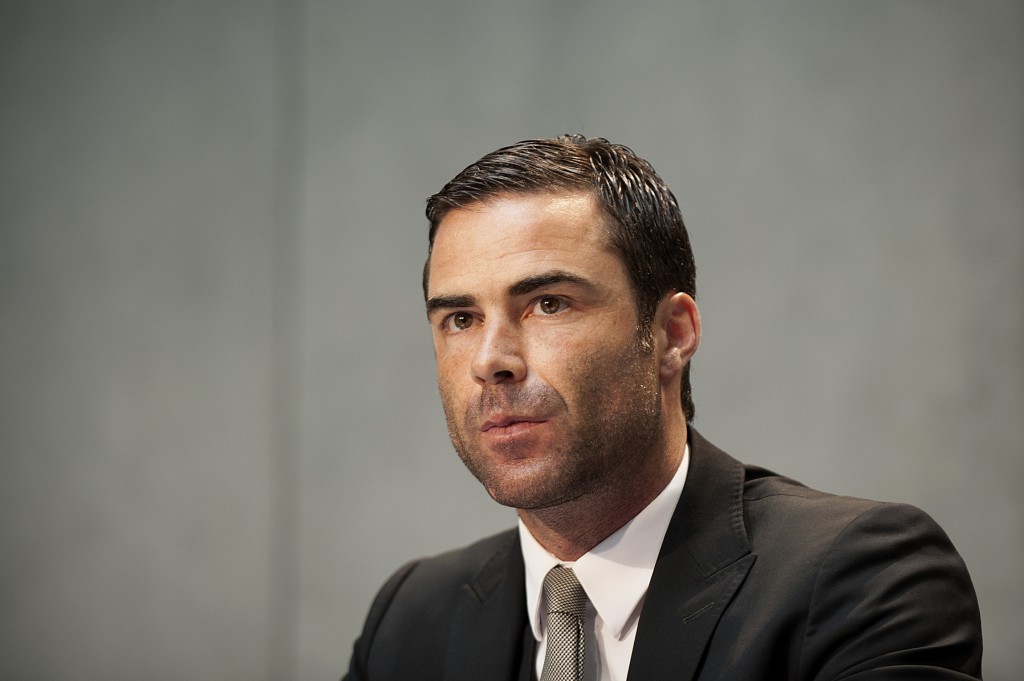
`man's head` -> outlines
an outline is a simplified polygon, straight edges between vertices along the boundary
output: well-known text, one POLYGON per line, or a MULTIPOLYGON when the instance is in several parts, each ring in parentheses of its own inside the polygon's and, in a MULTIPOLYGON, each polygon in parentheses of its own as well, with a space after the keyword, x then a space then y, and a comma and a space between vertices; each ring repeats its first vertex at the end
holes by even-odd
MULTIPOLYGON (((573 536, 573 547, 561 546, 561 555, 576 555, 580 546, 590 547, 637 513, 660 492, 679 466, 687 433, 680 383, 700 337, 700 316, 692 296, 666 271, 641 257, 646 241, 650 259, 666 260, 660 252, 669 241, 687 242, 674 200, 649 168, 624 148, 570 139, 522 144, 478 161, 430 200, 431 250, 424 274, 427 313, 433 336, 440 392, 452 441, 465 464, 499 503, 515 507, 535 536, 542 517, 562 526, 560 537, 573 536), (617 207, 615 217, 592 184, 581 183, 587 168, 598 168, 617 207), (670 240, 667 225, 650 226, 645 215, 674 212, 678 235, 670 240), (594 144, 600 163, 579 152, 594 144)), ((692 292, 692 259, 687 287, 692 292)))
MULTIPOLYGON (((467 207, 505 195, 525 195, 543 193, 585 193, 593 195, 604 215, 608 242, 621 261, 628 275, 639 321, 639 334, 648 341, 656 308, 666 294, 673 291, 696 296, 695 264, 687 232, 675 197, 649 163, 624 146, 610 143, 602 138, 587 139, 576 134, 552 139, 528 140, 489 153, 462 171, 439 192, 428 199, 426 214, 430 222, 430 248, 432 252, 438 228, 450 211, 467 207)), ((687 421, 693 421, 694 410, 687 363, 681 378, 681 405, 687 421)), ((430 263, 429 256, 424 271, 424 294, 428 291, 430 263)))

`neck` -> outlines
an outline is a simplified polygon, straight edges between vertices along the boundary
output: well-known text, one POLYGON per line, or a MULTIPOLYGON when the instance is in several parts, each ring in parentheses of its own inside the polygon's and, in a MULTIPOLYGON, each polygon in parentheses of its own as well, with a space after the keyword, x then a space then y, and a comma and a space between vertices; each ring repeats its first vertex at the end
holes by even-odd
POLYGON ((686 425, 683 421, 676 426, 666 429, 665 441, 656 456, 652 456, 644 470, 625 471, 619 478, 574 499, 552 507, 536 509, 518 509, 518 514, 529 531, 546 550, 561 561, 575 561, 623 526, 650 504, 668 484, 680 465, 687 435, 686 425))

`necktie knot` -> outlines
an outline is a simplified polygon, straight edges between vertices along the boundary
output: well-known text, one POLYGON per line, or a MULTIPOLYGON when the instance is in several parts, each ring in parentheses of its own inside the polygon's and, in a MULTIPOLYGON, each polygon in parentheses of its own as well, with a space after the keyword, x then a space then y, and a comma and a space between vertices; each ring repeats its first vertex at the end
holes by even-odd
POLYGON ((587 601, 587 596, 572 569, 561 566, 556 566, 549 571, 544 580, 543 587, 547 603, 548 613, 559 612, 581 617, 585 616, 587 601))
POLYGON ((540 681, 582 681, 585 661, 585 643, 584 620, 587 604, 586 594, 572 570, 561 566, 556 566, 545 576, 543 588, 548 614, 546 643, 547 649, 540 681))

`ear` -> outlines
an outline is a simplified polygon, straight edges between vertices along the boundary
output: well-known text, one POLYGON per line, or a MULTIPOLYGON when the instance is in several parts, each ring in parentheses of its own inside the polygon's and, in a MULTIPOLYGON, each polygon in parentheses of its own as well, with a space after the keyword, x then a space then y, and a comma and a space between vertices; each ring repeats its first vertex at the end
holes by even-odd
POLYGON ((655 320, 655 329, 657 346, 660 354, 659 363, 660 376, 663 383, 669 382, 681 375, 684 368, 697 349, 701 335, 701 323, 699 310, 693 298, 685 293, 678 292, 667 294, 658 307, 655 320))

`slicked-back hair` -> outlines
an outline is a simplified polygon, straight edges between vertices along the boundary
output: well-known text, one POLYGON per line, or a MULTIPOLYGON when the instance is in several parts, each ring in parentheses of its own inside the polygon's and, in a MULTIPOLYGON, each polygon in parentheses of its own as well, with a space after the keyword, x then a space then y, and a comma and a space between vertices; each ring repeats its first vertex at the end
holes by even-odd
MULTIPOLYGON (((427 294, 431 251, 438 228, 449 211, 508 195, 524 195, 540 193, 592 193, 609 219, 605 220, 610 244, 620 257, 629 276, 643 339, 649 342, 658 302, 669 292, 681 292, 696 296, 696 267, 688 236, 676 198, 649 163, 626 146, 611 143, 602 138, 587 138, 581 135, 564 135, 556 138, 527 140, 491 152, 463 170, 427 201, 426 215, 430 223, 428 256, 423 275, 423 290, 427 294)), ((692 423, 694 412, 688 363, 683 371, 681 385, 682 408, 687 421, 692 423)))

